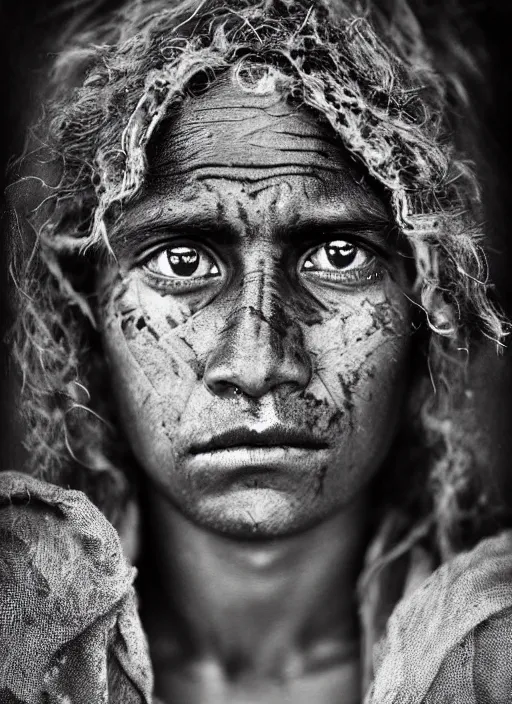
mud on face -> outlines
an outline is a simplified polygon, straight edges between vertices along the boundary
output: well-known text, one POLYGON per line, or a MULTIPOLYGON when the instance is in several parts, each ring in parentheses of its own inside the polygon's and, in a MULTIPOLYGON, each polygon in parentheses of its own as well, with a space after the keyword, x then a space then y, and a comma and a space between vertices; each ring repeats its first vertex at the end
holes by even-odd
POLYGON ((127 438, 148 478, 189 518, 209 528, 236 535, 275 536, 306 529, 347 506, 366 486, 383 462, 395 436, 405 392, 411 322, 400 258, 388 239, 389 215, 379 197, 354 177, 350 159, 326 128, 288 104, 278 95, 249 97, 232 86, 219 86, 211 99, 209 92, 185 104, 181 116, 161 137, 149 171, 158 175, 158 189, 150 179, 140 198, 125 212, 111 238, 119 268, 102 310, 102 333, 127 438), (251 127, 251 162, 245 144, 238 155, 228 109, 218 110, 223 92, 229 91, 229 105, 236 101, 236 118, 251 127), (187 132, 197 121, 197 113, 209 121, 209 136, 187 132), (276 134, 286 135, 286 150, 277 148, 276 134))

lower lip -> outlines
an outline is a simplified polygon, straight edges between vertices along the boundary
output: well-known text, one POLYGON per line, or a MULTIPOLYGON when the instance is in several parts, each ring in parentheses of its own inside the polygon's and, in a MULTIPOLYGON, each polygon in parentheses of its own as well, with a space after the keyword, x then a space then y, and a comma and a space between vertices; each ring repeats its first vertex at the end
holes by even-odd
POLYGON ((292 446, 276 446, 266 447, 239 446, 207 452, 198 453, 189 458, 188 464, 190 469, 217 469, 221 471, 252 470, 256 469, 281 470, 291 469, 308 465, 313 465, 325 458, 326 450, 321 448, 304 448, 292 446))

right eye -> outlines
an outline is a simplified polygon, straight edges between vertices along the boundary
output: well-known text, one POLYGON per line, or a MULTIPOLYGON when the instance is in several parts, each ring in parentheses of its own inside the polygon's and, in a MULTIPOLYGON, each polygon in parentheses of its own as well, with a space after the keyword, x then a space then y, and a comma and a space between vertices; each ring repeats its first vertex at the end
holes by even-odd
POLYGON ((174 282, 187 281, 218 276, 220 275, 219 267, 211 255, 206 252, 200 247, 180 244, 162 249, 144 263, 144 267, 150 272, 169 279, 174 282))

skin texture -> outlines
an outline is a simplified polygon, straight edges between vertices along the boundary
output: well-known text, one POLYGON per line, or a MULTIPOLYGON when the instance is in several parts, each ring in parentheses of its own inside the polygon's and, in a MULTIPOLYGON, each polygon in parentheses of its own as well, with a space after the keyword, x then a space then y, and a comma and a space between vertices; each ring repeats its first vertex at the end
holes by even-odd
POLYGON ((369 509, 366 488, 387 454, 397 430, 406 383, 411 327, 401 256, 390 232, 387 210, 327 128, 313 116, 288 104, 275 89, 246 92, 228 75, 202 95, 187 100, 179 114, 162 125, 148 151, 149 175, 139 199, 128 207, 109 234, 117 263, 105 272, 99 287, 101 329, 126 434, 146 476, 146 520, 156 564, 139 568, 148 578, 141 590, 142 616, 151 648, 157 695, 164 700, 217 703, 338 702, 360 702, 359 638, 354 594, 365 546, 369 509))
POLYGON ((359 177, 351 159, 314 117, 289 105, 277 92, 249 93, 225 78, 203 95, 187 100, 180 114, 162 128, 149 152, 150 176, 137 202, 127 207, 109 235, 118 262, 101 281, 101 327, 124 425, 139 462, 152 481, 180 512, 200 526, 234 537, 281 537, 306 530, 344 509, 364 490, 386 456, 396 432, 405 386, 405 370, 410 346, 410 316, 399 258, 388 229, 386 206, 359 177), (285 427, 297 432, 311 447, 299 448, 283 439, 281 447, 198 452, 221 432, 247 427, 255 433, 285 427), (179 246, 198 260, 203 280, 178 279, 169 266, 165 249, 179 246), (335 282, 324 245, 331 242, 355 260, 335 282))
POLYGON ((328 703, 361 704, 360 646, 355 587, 365 549, 367 512, 363 496, 332 518, 299 535, 274 541, 236 541, 199 528, 175 511, 169 509, 169 503, 155 491, 148 502, 153 565, 139 565, 139 571, 148 577, 139 591, 142 605, 142 621, 149 641, 157 691, 163 701, 217 704, 233 703, 290 704, 328 703))

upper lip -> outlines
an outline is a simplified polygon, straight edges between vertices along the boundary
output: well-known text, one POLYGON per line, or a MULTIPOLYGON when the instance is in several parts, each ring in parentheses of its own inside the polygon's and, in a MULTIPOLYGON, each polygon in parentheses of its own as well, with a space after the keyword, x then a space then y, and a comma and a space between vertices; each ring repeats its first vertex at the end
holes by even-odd
POLYGON ((327 443, 317 438, 308 430, 289 427, 281 425, 261 431, 243 427, 233 428, 211 437, 203 442, 194 444, 189 451, 195 454, 236 447, 267 447, 292 446, 307 449, 322 449, 328 447, 327 443))

